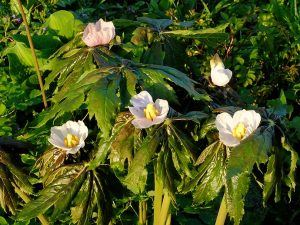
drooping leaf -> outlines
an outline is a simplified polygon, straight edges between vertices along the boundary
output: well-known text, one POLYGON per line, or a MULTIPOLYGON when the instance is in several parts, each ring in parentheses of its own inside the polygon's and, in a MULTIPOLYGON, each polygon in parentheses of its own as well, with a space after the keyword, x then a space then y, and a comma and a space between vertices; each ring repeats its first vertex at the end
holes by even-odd
POLYGON ((21 190, 22 191, 26 193, 32 193, 32 186, 29 181, 28 179, 28 175, 27 175, 19 168, 15 165, 14 164, 11 159, 11 156, 5 152, 0 150, 0 163, 4 164, 9 170, 12 176, 12 178, 15 183, 21 190))
MULTIPOLYGON (((78 188, 78 182, 81 181, 81 176, 85 176, 84 175, 85 166, 79 164, 77 165, 71 165, 65 166, 66 170, 59 176, 55 177, 51 183, 45 188, 39 192, 39 196, 37 199, 33 200, 26 204, 22 210, 17 214, 16 218, 23 221, 28 220, 37 216, 38 215, 43 213, 53 205, 60 201, 64 201, 66 195, 71 193, 75 193, 74 188, 78 188)), ((57 169, 60 170, 61 168, 57 169)))
POLYGON ((184 176, 193 177, 190 167, 194 164, 194 156, 193 152, 195 147, 189 138, 182 132, 174 126, 172 124, 167 127, 168 134, 168 145, 172 152, 172 157, 174 165, 174 166, 182 178, 184 176))
MULTIPOLYGON (((226 165, 226 152, 224 146, 217 143, 212 146, 213 150, 210 154, 214 154, 212 158, 205 156, 201 157, 203 161, 210 159, 207 165, 203 164, 206 170, 204 175, 202 176, 200 181, 193 194, 193 198, 194 202, 198 204, 207 203, 211 201, 217 197, 221 189, 225 185, 226 165)), ((203 154, 206 155, 206 153, 203 154)))
MULTIPOLYGON (((265 172, 264 177, 263 196, 263 203, 265 207, 269 198, 273 192, 279 181, 281 177, 279 173, 278 175, 278 170, 276 167, 276 159, 275 154, 272 154, 269 158, 266 174, 265 172)), ((277 199, 276 197, 275 199, 277 199)))
POLYGON ((200 111, 192 111, 185 114, 181 115, 180 115, 176 117, 172 118, 172 120, 190 120, 196 122, 194 123, 199 123, 200 121, 201 120, 206 118, 209 116, 205 113, 200 111))
POLYGON ((12 186, 8 176, 6 175, 8 175, 2 165, 0 165, 0 194, 1 192, 0 199, 0 205, 2 209, 6 212, 8 212, 8 211, 14 215, 16 213, 17 203, 17 197, 12 186))
POLYGON ((250 180, 249 174, 248 172, 244 172, 234 176, 231 176, 229 179, 227 176, 226 185, 226 204, 228 212, 230 216, 234 221, 234 225, 239 225, 245 212, 244 209, 245 202, 245 197, 248 191, 250 180))
POLYGON ((295 191, 296 185, 295 179, 295 175, 297 164, 299 158, 297 153, 287 141, 285 137, 283 137, 285 136, 281 137, 281 142, 282 146, 286 151, 290 152, 290 165, 289 172, 285 180, 285 182, 289 188, 288 195, 291 202, 291 200, 292 191, 295 191))
POLYGON ((172 197, 172 199, 175 199, 175 189, 176 191, 175 184, 175 180, 178 175, 176 173, 172 160, 172 154, 170 149, 165 145, 163 145, 160 152, 159 151, 156 166, 156 175, 158 179, 160 179, 163 185, 168 191, 168 192, 172 197))
MULTIPOLYGON (((94 159, 92 159, 89 163, 89 167, 90 169, 94 169, 105 162, 107 155, 112 148, 114 143, 117 143, 120 137, 121 138, 123 134, 121 131, 124 132, 128 130, 125 130, 126 127, 131 126, 132 115, 129 113, 119 113, 119 115, 117 116, 115 124, 112 130, 112 132, 110 138, 106 140, 104 138, 100 140, 99 146, 95 154, 94 159), (121 135, 119 138, 119 134, 121 135)), ((116 144, 115 147, 117 146, 116 144)))
POLYGON ((128 174, 125 178, 123 182, 127 187, 130 190, 134 193, 137 194, 144 191, 147 179, 147 175, 148 173, 146 168, 145 168, 152 158, 158 147, 162 138, 162 134, 161 129, 157 129, 152 132, 145 138, 141 144, 140 148, 138 149, 137 150, 131 163, 128 169, 128 174))

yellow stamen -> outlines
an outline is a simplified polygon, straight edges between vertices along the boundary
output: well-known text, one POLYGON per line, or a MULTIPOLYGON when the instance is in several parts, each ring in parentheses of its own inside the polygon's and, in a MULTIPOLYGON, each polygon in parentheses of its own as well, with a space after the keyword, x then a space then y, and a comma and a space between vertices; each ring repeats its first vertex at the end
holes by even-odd
POLYGON ((64 139, 64 143, 65 147, 72 148, 78 145, 79 143, 79 138, 75 135, 71 134, 67 134, 67 135, 64 139))
POLYGON ((244 124, 242 123, 238 123, 234 129, 233 127, 232 135, 239 140, 242 140, 244 137, 246 133, 246 129, 244 124))
POLYGON ((149 103, 144 110, 144 114, 146 118, 153 121, 157 116, 159 113, 157 109, 155 107, 153 103, 149 103))

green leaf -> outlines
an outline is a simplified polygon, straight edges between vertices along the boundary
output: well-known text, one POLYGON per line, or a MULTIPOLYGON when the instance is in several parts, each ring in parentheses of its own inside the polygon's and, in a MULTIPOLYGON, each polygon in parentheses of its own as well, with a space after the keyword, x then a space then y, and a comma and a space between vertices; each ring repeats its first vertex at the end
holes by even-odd
POLYGON ((172 87, 165 81, 164 76, 160 71, 147 68, 142 68, 141 71, 145 76, 141 77, 140 80, 142 80, 144 88, 149 91, 154 99, 158 98, 167 100, 170 102, 174 102, 175 104, 179 104, 176 93, 172 87))
POLYGON ((148 64, 152 64, 163 65, 163 62, 165 57, 165 53, 162 49, 162 45, 160 42, 154 41, 156 42, 153 42, 150 48, 146 51, 145 52, 142 59, 142 62, 148 64))
POLYGON ((137 82, 137 78, 135 74, 131 70, 124 68, 122 72, 123 76, 124 75, 126 79, 126 85, 128 93, 132 96, 136 95, 136 89, 135 89, 137 82))
POLYGON ((285 182, 290 189, 289 190, 288 195, 291 202, 291 200, 292 191, 295 191, 296 185, 295 179, 295 175, 297 164, 299 158, 297 153, 287 141, 285 137, 281 137, 281 143, 283 148, 291 154, 290 159, 290 165, 289 172, 286 178, 285 182))
POLYGON ((149 134, 148 135, 143 141, 140 147, 137 151, 128 169, 128 174, 125 178, 123 183, 126 185, 129 190, 136 194, 140 193, 144 191, 147 179, 147 175, 148 173, 146 167, 146 165, 150 162, 158 147, 162 138, 162 133, 160 129, 158 128, 159 129, 155 130, 149 134))
POLYGON ((236 147, 231 150, 230 156, 228 161, 227 172, 227 177, 228 179, 242 173, 251 173, 254 164, 266 163, 268 159, 268 154, 271 150, 272 144, 273 128, 271 127, 264 128, 262 127, 253 134, 244 140, 236 147))
POLYGON ((264 176, 263 195, 263 205, 266 206, 266 204, 274 189, 278 183, 281 177, 276 168, 276 159, 275 154, 272 154, 269 158, 266 174, 265 172, 264 176))
POLYGON ((193 177, 191 169, 190 169, 194 162, 194 158, 193 151, 194 147, 195 147, 189 138, 182 132, 174 126, 173 125, 169 125, 167 129, 168 133, 168 145, 172 152, 172 157, 174 166, 181 177, 187 176, 189 177, 193 177))
POLYGON ((224 147, 220 143, 216 143, 211 145, 211 147, 204 150, 201 154, 198 162, 209 161, 205 163, 205 164, 200 165, 200 172, 202 172, 202 165, 205 169, 205 173, 201 177, 201 179, 193 194, 193 198, 194 202, 198 204, 207 203, 216 198, 218 195, 225 182, 226 166, 226 151, 224 147), (212 154, 212 157, 208 157, 207 154, 212 154))
POLYGON ((161 33, 169 35, 173 35, 177 37, 187 38, 200 39, 210 46, 215 46, 217 42, 222 42, 226 40, 228 40, 229 36, 230 35, 224 32, 225 28, 230 24, 226 23, 214 28, 209 28, 201 30, 180 30, 164 31, 161 33))
POLYGON ((197 100, 201 100, 210 101, 210 97, 207 95, 201 94, 196 91, 194 87, 195 81, 194 81, 191 79, 185 74, 176 69, 170 67, 155 65, 149 65, 150 68, 158 70, 157 72, 161 73, 164 77, 166 79, 181 87, 187 91, 193 98, 197 100))
POLYGON ((157 178, 161 180, 163 185, 168 191, 169 195, 170 193, 173 199, 175 200, 175 192, 176 188, 175 185, 176 171, 173 165, 172 158, 172 154, 170 149, 165 145, 163 145, 158 155, 156 166, 156 174, 157 178))
POLYGON ((231 177, 227 177, 226 184, 226 204, 228 212, 230 216, 234 221, 234 225, 239 225, 245 212, 244 209, 245 202, 245 197, 248 191, 250 180, 249 174, 248 172, 244 172, 237 175, 231 177))
MULTIPOLYGON (((57 177, 45 188, 39 192, 39 196, 37 199, 33 200, 26 204, 22 210, 16 216, 17 220, 25 221, 35 217, 38 215, 43 213, 49 208, 53 205, 59 202, 63 202, 68 194, 77 192, 72 189, 78 188, 78 182, 81 182, 81 178, 84 174, 85 167, 82 165, 68 165, 61 169, 66 169, 62 175, 57 177)), ((60 170, 61 168, 57 169, 60 170)))
MULTIPOLYGON (((118 140, 122 139, 124 134, 125 137, 128 129, 126 128, 130 129, 132 119, 133 119, 132 115, 129 113, 119 113, 119 114, 116 118, 116 122, 112 130, 112 133, 109 139, 101 139, 99 146, 95 154, 94 159, 89 162, 89 167, 90 169, 94 169, 98 167, 99 165, 104 163, 108 153, 113 147, 113 144, 117 149, 118 144, 118 140), (126 132, 125 134, 122 132, 126 132)), ((118 151, 122 151, 119 148, 118 151)))
MULTIPOLYGON (((18 75, 22 74, 29 69, 33 70, 34 68, 34 62, 32 54, 30 48, 25 45, 27 44, 20 42, 14 42, 14 45, 7 48, 6 49, 3 54, 8 56, 10 74, 14 75, 18 75)), ((35 50, 38 60, 39 65, 41 65, 41 66, 46 63, 46 60, 43 56, 41 51, 37 50, 35 50)))
POLYGON ((80 29, 77 27, 83 23, 79 20, 75 19, 74 15, 71 12, 63 10, 60 10, 50 15, 50 16, 44 25, 48 27, 48 29, 55 31, 58 35, 67 39, 71 39, 74 35, 80 29))
POLYGON ((104 138, 107 138, 109 135, 112 127, 112 123, 117 111, 119 107, 120 100, 117 94, 117 90, 119 89, 119 85, 120 77, 116 74, 111 74, 113 75, 103 78, 96 83, 90 91, 87 100, 89 115, 90 119, 95 115, 97 122, 99 127, 103 133, 104 138))
POLYGON ((173 23, 173 21, 169 19, 155 19, 147 17, 138 17, 137 19, 138 21, 146 23, 151 25, 158 30, 162 30, 169 26, 173 23))
POLYGON ((172 118, 172 120, 190 120, 196 122, 194 123, 199 123, 200 121, 201 120, 207 118, 208 116, 207 114, 200 111, 192 111, 185 114, 181 115, 180 115, 177 117, 172 118))

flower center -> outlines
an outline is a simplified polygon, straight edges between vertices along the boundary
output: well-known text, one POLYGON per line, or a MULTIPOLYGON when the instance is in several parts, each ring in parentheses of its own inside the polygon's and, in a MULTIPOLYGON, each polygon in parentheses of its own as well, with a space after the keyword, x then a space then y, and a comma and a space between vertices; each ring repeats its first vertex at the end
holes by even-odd
POLYGON ((79 138, 75 135, 69 133, 64 139, 64 143, 65 147, 72 148, 78 145, 79 143, 79 138))
POLYGON ((146 118, 153 121, 157 116, 159 113, 157 109, 155 107, 153 103, 149 103, 144 110, 144 114, 146 118))
POLYGON ((242 140, 244 137, 246 133, 246 129, 244 124, 242 123, 238 123, 235 128, 234 127, 232 133, 233 137, 237 138, 238 140, 242 140))

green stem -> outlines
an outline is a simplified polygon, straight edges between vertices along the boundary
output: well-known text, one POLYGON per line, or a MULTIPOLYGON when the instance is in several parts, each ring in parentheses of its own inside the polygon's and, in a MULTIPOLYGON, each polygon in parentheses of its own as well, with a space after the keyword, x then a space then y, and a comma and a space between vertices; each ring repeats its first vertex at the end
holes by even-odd
POLYGON ((158 225, 166 225, 166 222, 168 218, 169 213, 169 209, 171 201, 171 197, 169 195, 167 191, 165 191, 165 192, 162 204, 159 220, 158 225))
POLYGON ((219 210, 216 221, 215 225, 224 225, 226 219, 227 213, 225 198, 225 192, 221 202, 219 210))
MULTIPOLYGON (((15 185, 13 184, 14 187, 16 192, 26 204, 27 203, 30 201, 30 198, 22 191, 15 185)), ((44 216, 41 214, 40 213, 37 217, 40 221, 42 225, 50 225, 48 221, 45 216, 44 216)))
POLYGON ((26 17, 21 1, 22 0, 17 0, 20 10, 25 27, 27 36, 31 50, 35 68, 38 78, 40 88, 44 105, 44 108, 47 108, 47 102, 42 79, 41 73, 40 73, 38 61, 36 56, 34 47, 30 32, 26 17))
POLYGON ((147 223, 147 201, 139 201, 139 224, 142 225, 146 225, 147 223))
POLYGON ((154 225, 157 225, 160 217, 161 206, 162 202, 163 192, 163 186, 161 182, 158 178, 156 172, 156 168, 154 174, 155 178, 155 182, 154 199, 154 225))

